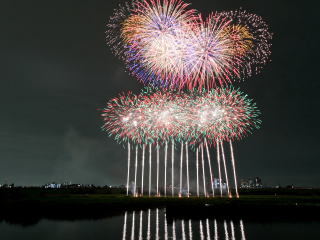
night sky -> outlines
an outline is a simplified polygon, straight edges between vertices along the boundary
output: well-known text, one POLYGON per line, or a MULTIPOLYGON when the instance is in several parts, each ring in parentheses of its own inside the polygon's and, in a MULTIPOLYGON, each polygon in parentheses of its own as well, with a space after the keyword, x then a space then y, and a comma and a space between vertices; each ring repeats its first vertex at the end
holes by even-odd
MULTIPOLYGON (((113 55, 105 43, 106 24, 114 9, 121 0, 42 1, 3 0, 0 7, 0 24, 1 28, 0 47, 1 84, 0 91, 0 183, 13 182, 17 185, 40 185, 53 181, 59 182, 70 181, 74 183, 113 184, 124 184, 126 175, 126 150, 100 130, 102 123, 99 111, 110 98, 123 91, 132 90, 137 93, 143 86, 125 72, 125 65, 113 55)), ((194 8, 207 15, 212 11, 231 10, 241 7, 262 16, 269 25, 274 35, 271 62, 263 69, 262 73, 236 85, 255 99, 262 113, 263 124, 261 129, 242 141, 235 144, 235 148, 239 179, 258 176, 267 184, 310 186, 320 187, 319 106, 319 30, 318 7, 305 1, 279 0, 260 1, 254 0, 189 0, 194 8)))

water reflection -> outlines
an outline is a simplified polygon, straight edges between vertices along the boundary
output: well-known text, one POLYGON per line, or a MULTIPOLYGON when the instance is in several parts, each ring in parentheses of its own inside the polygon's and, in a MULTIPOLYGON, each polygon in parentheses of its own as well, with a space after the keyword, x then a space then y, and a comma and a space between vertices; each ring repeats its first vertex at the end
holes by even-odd
POLYGON ((130 239, 133 240, 137 239, 141 240, 145 239, 149 240, 154 239, 158 240, 162 239, 167 240, 171 239, 176 240, 176 239, 189 240, 203 240, 207 239, 218 240, 218 239, 233 240, 239 239, 246 240, 244 225, 243 220, 232 221, 234 220, 224 220, 222 221, 214 219, 209 219, 209 218, 197 220, 187 219, 168 219, 165 210, 164 211, 157 209, 153 210, 149 209, 149 210, 136 213, 135 211, 129 212, 125 212, 123 223, 123 233, 122 240, 130 239))

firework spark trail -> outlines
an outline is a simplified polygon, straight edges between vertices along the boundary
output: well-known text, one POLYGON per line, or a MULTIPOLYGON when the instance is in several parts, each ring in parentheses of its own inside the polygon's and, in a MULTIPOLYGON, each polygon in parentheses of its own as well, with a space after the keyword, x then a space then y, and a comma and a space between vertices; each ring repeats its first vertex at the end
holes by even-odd
POLYGON ((193 236, 192 227, 192 222, 190 218, 189 221, 189 240, 192 240, 193 236))
POLYGON ((157 148, 157 186, 156 184, 157 190, 157 196, 160 196, 159 191, 159 144, 157 140, 156 150, 157 148))
POLYGON ((122 239, 125 240, 126 239, 126 235, 127 221, 127 212, 126 210, 124 218, 123 231, 123 235, 122 239))
POLYGON ((207 235, 207 239, 211 239, 210 234, 210 228, 209 223, 209 219, 206 219, 206 225, 207 235))
POLYGON ((130 144, 128 141, 128 164, 127 179, 127 187, 126 185, 127 189, 127 197, 129 193, 129 185, 130 171, 130 153, 131 155, 130 150, 130 144))
POLYGON ((174 195, 174 142, 172 139, 172 154, 171 158, 172 162, 172 180, 171 178, 172 182, 172 198, 174 195))
POLYGON ((143 212, 141 209, 140 213, 139 222, 139 240, 142 240, 142 220, 143 214, 142 216, 143 212))
POLYGON ((151 142, 149 145, 149 198, 151 195, 151 171, 152 163, 151 161, 152 157, 151 142))
POLYGON ((187 142, 185 143, 186 147, 186 162, 187 178, 187 196, 188 198, 190 194, 190 190, 189 175, 189 163, 188 148, 188 144, 187 142))
POLYGON ((240 221, 241 237, 241 240, 246 240, 244 226, 242 219, 240 221))
POLYGON ((137 188, 136 190, 137 179, 137 175, 138 159, 138 145, 136 146, 135 157, 135 174, 134 189, 134 195, 136 198, 137 194, 136 192, 137 188))
POLYGON ((199 148, 196 148, 196 167, 197 183, 197 195, 199 198, 199 148))
POLYGON ((206 198, 207 194, 206 189, 205 174, 204 158, 203 145, 202 143, 201 146, 201 151, 202 163, 203 179, 203 187, 204 195, 206 198))
POLYGON ((150 219, 151 211, 152 210, 148 209, 148 216, 147 231, 147 240, 150 240, 151 236, 150 227, 151 226, 150 223, 150 219))
POLYGON ((183 149, 184 145, 182 141, 181 143, 181 149, 180 164, 180 186, 179 197, 183 196, 182 195, 182 176, 183 160, 183 149))
POLYGON ((133 211, 132 216, 132 223, 131 236, 131 240, 135 240, 135 236, 134 238, 135 232, 135 211, 133 211))
POLYGON ((206 139, 204 140, 205 142, 207 154, 207 156, 209 167, 210 175, 211 185, 213 197, 215 196, 214 189, 214 181, 212 171, 211 165, 211 161, 208 145, 206 139))
POLYGON ((145 159, 145 145, 143 145, 142 158, 142 173, 141 180, 142 178, 141 182, 142 180, 141 189, 141 196, 143 196, 144 192, 144 171, 145 163, 144 165, 145 159))
POLYGON ((227 171, 226 162, 225 156, 224 149, 222 141, 220 141, 220 144, 222 156, 224 167, 225 176, 226 180, 227 190, 228 197, 232 198, 230 197, 232 197, 229 187, 229 183, 227 171))
POLYGON ((222 183, 221 174, 220 159, 220 151, 218 139, 216 143, 217 147, 217 160, 218 164, 219 180, 220 196, 221 198, 222 196, 222 183))
POLYGON ((235 186, 236 193, 236 197, 239 198, 238 190, 237 179, 235 165, 234 154, 233 149, 232 142, 230 139, 229 143, 230 145, 230 149, 232 161, 233 171, 235 186))
POLYGON ((164 181, 164 194, 166 198, 167 194, 166 196, 167 185, 167 156, 168 144, 166 140, 165 145, 165 166, 164 181))

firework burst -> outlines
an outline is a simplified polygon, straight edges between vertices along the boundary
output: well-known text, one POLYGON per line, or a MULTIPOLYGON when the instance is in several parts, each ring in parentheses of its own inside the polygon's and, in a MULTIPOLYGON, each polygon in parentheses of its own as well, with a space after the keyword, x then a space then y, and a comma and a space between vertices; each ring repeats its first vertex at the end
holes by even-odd
POLYGON ((122 94, 108 102, 107 106, 103 111, 104 122, 103 129, 115 137, 115 139, 121 142, 131 141, 140 144, 162 142, 172 140, 180 142, 188 142, 195 145, 200 143, 207 139, 209 143, 215 144, 217 140, 224 141, 239 139, 250 133, 256 128, 258 128, 261 122, 258 118, 260 114, 252 100, 238 90, 231 88, 218 89, 209 91, 182 92, 178 93, 173 91, 153 90, 147 87, 138 96, 131 93, 127 95, 122 94))
POLYGON ((111 18, 107 28, 107 41, 117 55, 125 61, 130 72, 143 83, 169 88, 187 89, 204 88, 208 89, 219 86, 224 86, 235 81, 259 72, 268 61, 270 53, 272 35, 269 31, 267 24, 259 16, 240 10, 210 14, 208 18, 205 19, 193 9, 189 9, 188 5, 180 0, 138 0, 120 7, 111 18))

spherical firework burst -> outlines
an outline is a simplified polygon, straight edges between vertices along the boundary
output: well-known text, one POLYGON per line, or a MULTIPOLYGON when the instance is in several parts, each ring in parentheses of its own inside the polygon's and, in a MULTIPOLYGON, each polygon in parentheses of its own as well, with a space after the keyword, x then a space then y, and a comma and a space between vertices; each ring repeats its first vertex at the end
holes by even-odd
POLYGON ((269 28, 265 21, 259 16, 255 14, 249 13, 244 10, 239 10, 231 11, 227 11, 219 13, 220 16, 227 18, 230 22, 229 26, 225 30, 230 37, 233 41, 236 52, 243 60, 241 64, 242 65, 240 69, 243 76, 250 76, 259 73, 265 64, 269 61, 269 57, 271 53, 271 45, 272 35, 269 30, 269 28))
POLYGON ((130 141, 140 144, 159 142, 164 142, 170 140, 186 142, 193 144, 201 143, 205 138, 210 143, 215 143, 216 140, 225 141, 239 139, 250 133, 253 129, 258 128, 261 122, 258 118, 260 114, 252 100, 238 90, 231 88, 220 89, 208 91, 180 92, 158 90, 154 90, 147 88, 138 95, 130 93, 127 95, 122 95, 109 101, 103 112, 104 122, 103 129, 116 138, 119 142, 130 141))
POLYGON ((194 125, 192 128, 194 138, 189 139, 193 142, 203 142, 203 139, 208 139, 210 143, 215 143, 216 140, 223 141, 235 140, 240 139, 252 132, 253 129, 259 128, 261 121, 259 120, 260 112, 257 108, 255 103, 239 90, 232 88, 224 88, 208 91, 194 92, 194 99, 191 103, 193 107, 190 107, 191 114, 194 118, 194 125))

